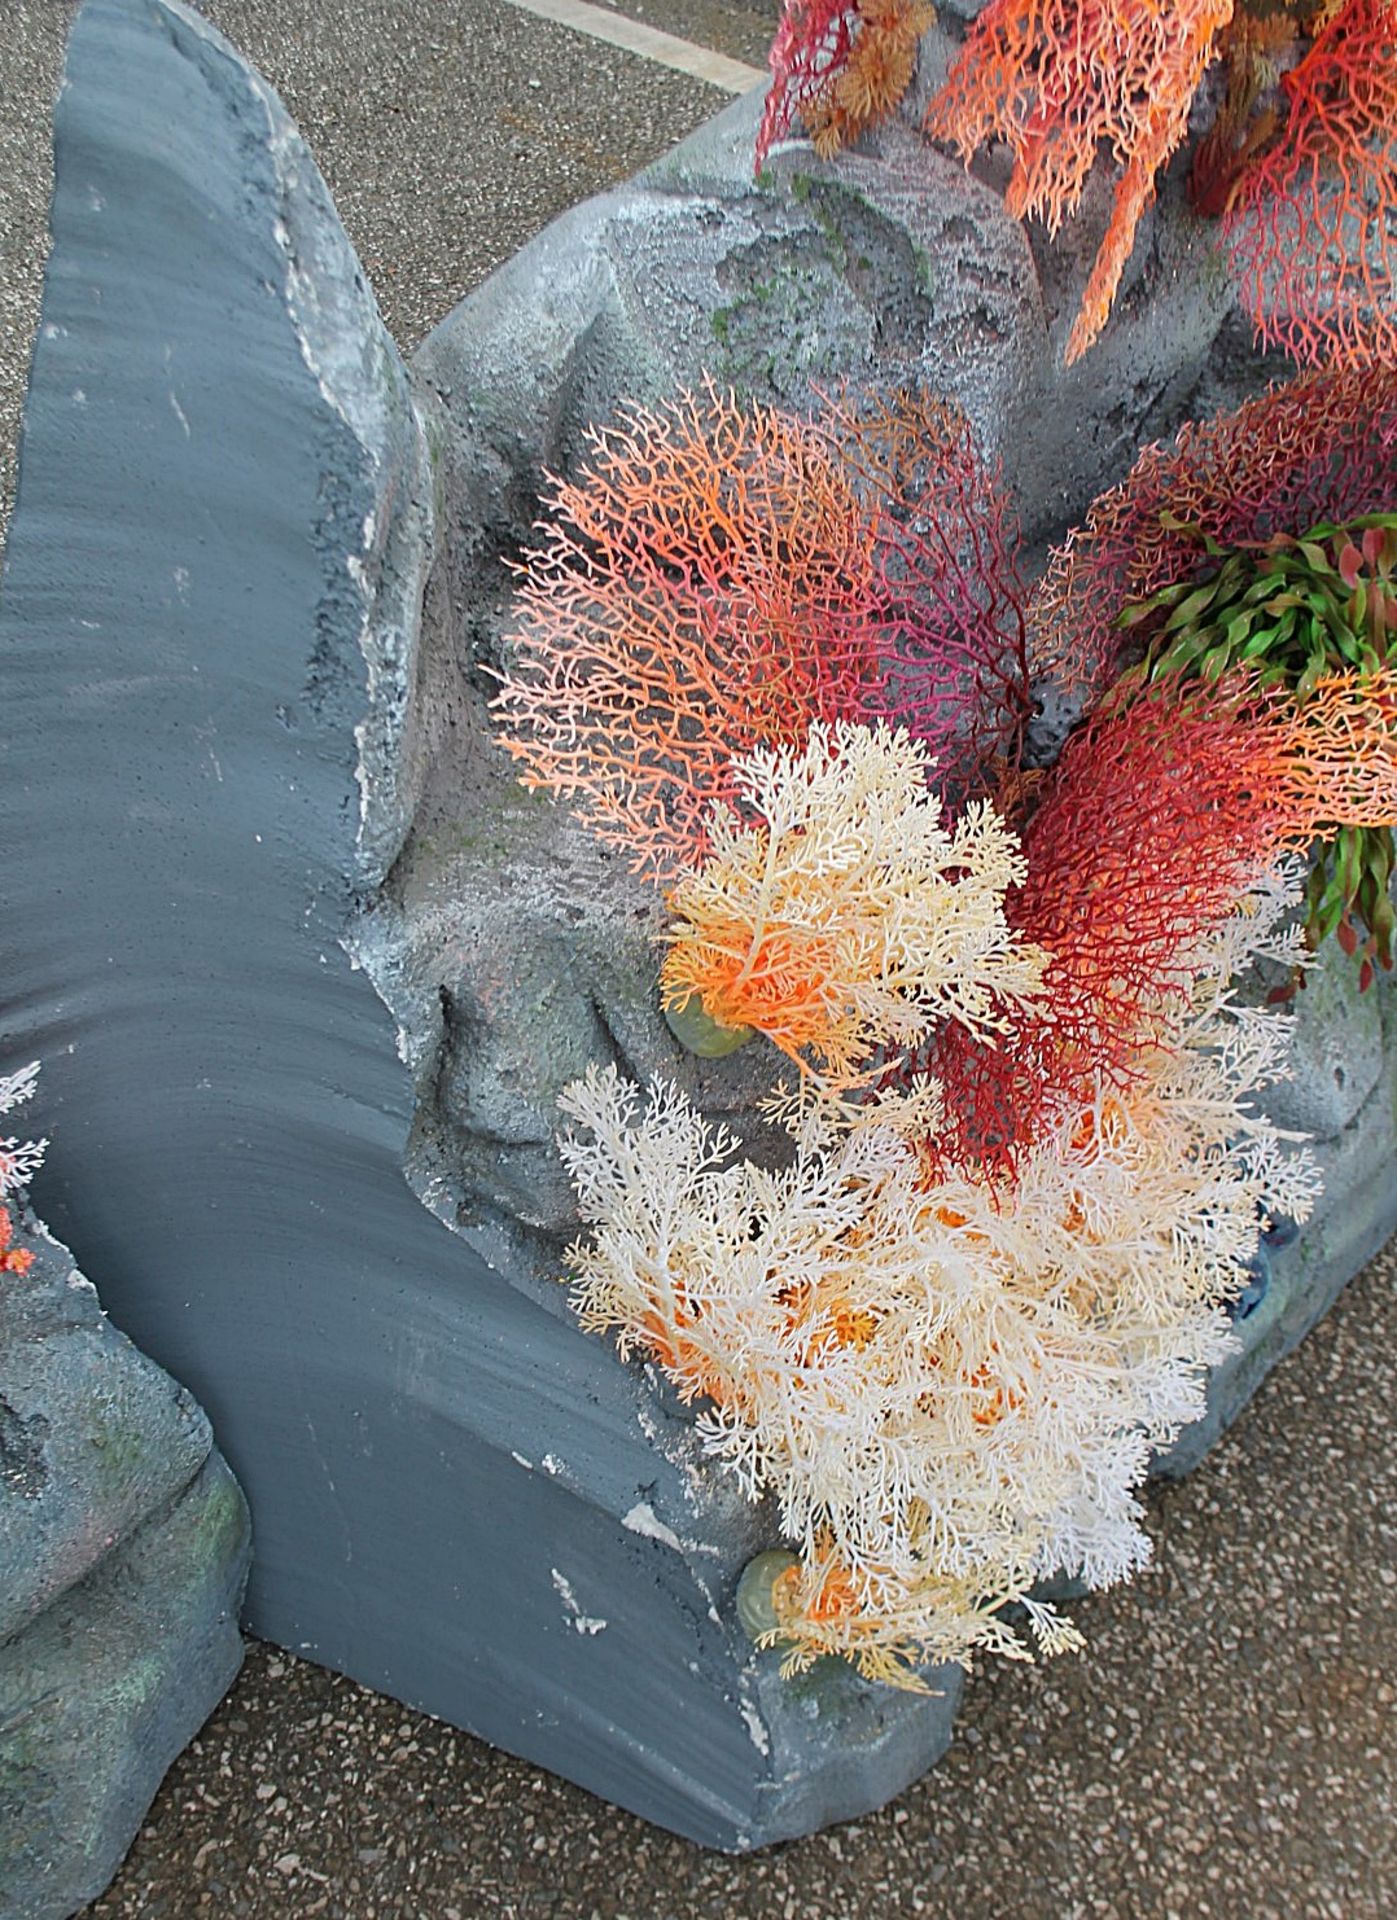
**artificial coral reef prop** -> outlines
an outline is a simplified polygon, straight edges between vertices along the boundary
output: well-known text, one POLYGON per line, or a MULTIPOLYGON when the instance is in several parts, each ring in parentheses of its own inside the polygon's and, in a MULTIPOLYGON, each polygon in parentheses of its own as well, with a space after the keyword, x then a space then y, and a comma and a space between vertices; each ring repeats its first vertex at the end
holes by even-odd
MULTIPOLYGON (((588 1231, 567 1256, 582 1323, 659 1366, 698 1412, 704 1443, 754 1497, 771 1494, 793 1555, 769 1557, 771 1593, 745 1605, 796 1667, 838 1653, 871 1677, 914 1688, 926 1662, 1028 1652, 1010 1605, 1040 1652, 1076 1644, 1076 1630, 1033 1592, 1051 1574, 1109 1585, 1148 1557, 1134 1495, 1150 1455, 1202 1412, 1206 1369, 1229 1351, 1229 1316, 1269 1221, 1305 1218, 1318 1188, 1313 1164, 1253 1105, 1255 1092, 1286 1072, 1287 1015, 1236 1001, 1233 983, 1261 959, 1290 973, 1303 967, 1300 851, 1321 831, 1385 832, 1397 817, 1397 678, 1378 615, 1306 681, 1255 671, 1248 643, 1203 675, 1161 651, 1154 672, 1121 673, 1120 616, 1210 559, 1241 525, 1287 545, 1320 496, 1390 513, 1395 483, 1390 448, 1341 479, 1333 451, 1390 392, 1363 373, 1298 384, 1334 408, 1326 435, 1283 390, 1141 462, 1145 507, 1108 495, 1028 600, 1013 570, 1012 517, 956 415, 924 401, 828 405, 813 424, 708 393, 594 441, 595 468, 556 490, 544 542, 529 564, 496 715, 526 782, 572 799, 585 821, 668 887, 661 996, 722 1032, 765 1034, 788 1067, 763 1107, 791 1136, 787 1155, 759 1164, 662 1078, 643 1095, 608 1067, 568 1086, 561 1148, 588 1231), (1050 771, 1020 765, 1030 639, 1060 668, 1069 607, 1093 604, 1071 677, 1096 703, 1050 771), (1219 510, 1233 447, 1242 502, 1219 510), (1157 517, 1159 499, 1188 501, 1194 518, 1157 517), (960 482, 933 495, 927 473, 960 482)), ((1367 616, 1387 589, 1386 546, 1336 548, 1337 621, 1367 616)))
MULTIPOLYGON (((1159 174, 1186 138, 1204 77, 1216 67, 1222 79, 1214 120, 1194 152, 1189 191, 1197 211, 1219 218, 1245 307, 1262 339, 1309 365, 1390 362, 1394 356, 1394 243, 1388 215, 1397 193, 1397 0, 1281 0, 1264 12, 1226 0, 1179 0, 1165 7, 1140 0, 992 0, 979 14, 926 115, 925 132, 955 149, 967 163, 990 143, 1004 142, 1013 160, 1005 201, 1014 215, 1042 219, 1053 234, 1077 211, 1102 145, 1119 171, 1111 214, 1065 353, 1069 364, 1088 349, 1105 322, 1159 174)), ((913 73, 906 42, 922 12, 891 0, 788 0, 770 55, 773 80, 757 145, 757 165, 799 119, 826 156, 892 112, 913 73)))
POLYGON ((1036 995, 1046 955, 1014 937, 1003 915, 1006 890, 1026 877, 1016 841, 986 802, 973 801, 950 829, 943 825, 941 803, 928 785, 935 763, 906 733, 840 723, 833 735, 817 721, 802 748, 764 749, 733 762, 740 814, 718 805, 706 825, 704 864, 682 875, 668 895, 672 918, 661 982, 665 1003, 679 1007, 696 995, 718 1025, 752 1027, 827 1084, 848 1085, 866 1067, 875 1048, 915 1046, 941 1020, 951 1019, 982 1037, 1008 1025, 1008 1008, 1036 995))
POLYGON ((702 846, 711 807, 736 797, 735 757, 759 748, 802 744, 812 722, 894 720, 935 754, 943 782, 980 793, 1016 758, 1029 707, 1023 587, 1015 569, 1017 526, 996 474, 979 459, 965 418, 942 402, 908 395, 858 406, 832 397, 810 421, 759 404, 744 408, 711 388, 654 411, 634 408, 619 428, 592 437, 593 462, 582 481, 558 481, 548 502, 547 537, 522 574, 510 670, 495 703, 501 737, 529 787, 569 798, 600 838, 625 850, 634 869, 672 879, 702 846))

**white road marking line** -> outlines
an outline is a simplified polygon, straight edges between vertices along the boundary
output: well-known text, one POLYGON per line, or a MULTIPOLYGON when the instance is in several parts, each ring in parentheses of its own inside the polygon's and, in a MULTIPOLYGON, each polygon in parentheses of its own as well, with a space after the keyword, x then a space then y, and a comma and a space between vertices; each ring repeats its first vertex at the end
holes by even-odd
POLYGON ((767 82, 767 73, 622 15, 591 4, 586 0, 506 0, 507 4, 632 53, 737 96, 767 82))

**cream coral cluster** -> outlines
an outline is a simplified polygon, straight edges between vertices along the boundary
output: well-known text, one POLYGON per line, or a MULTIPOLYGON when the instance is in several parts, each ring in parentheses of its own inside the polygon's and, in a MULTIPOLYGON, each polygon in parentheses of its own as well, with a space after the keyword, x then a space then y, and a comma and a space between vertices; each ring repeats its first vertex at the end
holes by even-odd
POLYGON ((760 1030, 788 1055, 836 1083, 855 1077, 875 1047, 916 1045, 940 1019, 954 1019, 978 1033, 1004 1029, 1012 1007, 1038 992, 1047 955, 1012 934, 1003 913, 1006 890, 1026 875, 1017 840, 986 802, 973 803, 949 829, 928 781, 933 765, 925 746, 887 725, 815 724, 802 746, 757 750, 734 761, 734 785, 743 811, 719 804, 709 816, 707 858, 670 890, 670 948, 661 975, 665 1004, 679 1007, 696 995, 718 1024, 760 1030))
POLYGON ((1025 1156, 1008 1188, 972 1164, 932 1178, 921 1144, 935 1118, 936 1088, 879 1098, 859 1068, 949 1018, 991 1033, 1038 992, 1045 955, 1016 941, 1003 911, 1006 891, 1024 872, 1015 837, 987 805, 945 827, 921 750, 894 731, 813 727, 805 749, 755 752, 737 766, 741 810, 714 814, 706 861, 672 890, 666 993, 704 992, 710 1009, 763 1029, 802 1066, 802 1084, 769 1103, 795 1136, 789 1165, 761 1167, 662 1078, 643 1094, 607 1068, 567 1088, 562 1152, 590 1231, 568 1254, 582 1324, 652 1358, 693 1402, 706 1445, 754 1498, 770 1492, 798 1558, 772 1594, 780 1638, 795 1666, 828 1651, 852 1658, 866 1675, 914 1687, 926 1662, 1029 1650, 1004 1609, 1016 1602, 1039 1651, 1076 1644, 1076 1630, 1031 1591, 1047 1575, 1070 1572, 1098 1587, 1127 1576, 1149 1557, 1135 1494, 1151 1453, 1202 1412, 1205 1372, 1230 1346, 1227 1307, 1268 1212, 1304 1218, 1318 1185, 1311 1162, 1252 1107, 1252 1093, 1284 1072, 1285 1019, 1233 1003, 1231 981, 1255 957, 1300 958, 1285 922, 1300 893, 1295 871, 1261 873, 1234 915, 1188 957, 1195 990, 1162 1006, 1149 1051, 1107 1075, 1025 1156))

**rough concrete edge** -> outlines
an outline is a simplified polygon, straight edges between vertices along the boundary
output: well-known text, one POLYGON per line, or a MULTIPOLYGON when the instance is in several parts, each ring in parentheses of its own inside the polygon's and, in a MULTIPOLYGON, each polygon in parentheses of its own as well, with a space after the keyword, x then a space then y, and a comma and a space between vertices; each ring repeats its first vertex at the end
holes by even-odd
MULTIPOLYGON (((243 1663, 246 1648, 237 1622, 251 1562, 251 1523, 246 1501, 226 1462, 215 1448, 187 1485, 23 1630, 0 1647, 0 1654, 67 1617, 67 1636, 99 1634, 113 1593, 129 1563, 160 1538, 201 1517, 198 1510, 225 1500, 237 1526, 230 1533, 227 1553, 203 1569, 221 1600, 211 1616, 207 1638, 209 1653, 223 1656, 208 1672, 207 1685, 188 1695, 185 1710, 174 1718, 135 1801, 129 1801, 125 1817, 104 1833, 102 1822, 108 1805, 94 1794, 91 1801, 92 1827, 78 1842, 78 1857, 68 1865, 68 1881, 53 1886, 49 1899, 30 1888, 22 1907, 0 1904, 0 1920, 64 1920, 103 1893, 120 1867, 172 1765, 230 1689, 243 1663)), ((65 1863, 53 1859, 45 1863, 46 1876, 56 1882, 65 1863)), ((8 1901, 7 1889, 0 1883, 0 1902, 8 1901)))
POLYGON ((360 645, 367 676, 365 712, 354 733, 359 755, 360 820, 357 841, 360 883, 371 886, 383 878, 400 849, 416 806, 422 770, 411 691, 416 681, 421 604, 433 552, 435 521, 427 428, 414 400, 412 384, 312 153, 275 91, 226 38, 183 0, 158 0, 159 7, 187 31, 207 61, 231 68, 259 103, 267 120, 267 147, 278 182, 280 207, 275 236, 285 259, 284 303, 304 361, 329 409, 345 424, 369 462, 368 480, 382 506, 363 520, 360 552, 346 566, 362 610, 360 645))
MULTIPOLYGON (((24 1196, 7 1201, 20 1241, 41 1242, 56 1266, 68 1268, 62 1285, 79 1293, 87 1309, 95 1315, 94 1331, 104 1334, 112 1364, 132 1354, 142 1369, 169 1380, 178 1395, 183 1395, 198 1421, 200 1453, 197 1460, 177 1482, 168 1483, 163 1496, 127 1529, 90 1538, 91 1553, 67 1587, 36 1607, 32 1603, 20 1616, 0 1601, 0 1648, 26 1630, 67 1592, 98 1572, 106 1561, 121 1553, 146 1524, 152 1511, 160 1511, 184 1496, 216 1449, 207 1413, 186 1389, 137 1346, 110 1320, 93 1283, 80 1269, 70 1249, 32 1212, 24 1196)), ((11 1284, 26 1284, 23 1278, 11 1284)))

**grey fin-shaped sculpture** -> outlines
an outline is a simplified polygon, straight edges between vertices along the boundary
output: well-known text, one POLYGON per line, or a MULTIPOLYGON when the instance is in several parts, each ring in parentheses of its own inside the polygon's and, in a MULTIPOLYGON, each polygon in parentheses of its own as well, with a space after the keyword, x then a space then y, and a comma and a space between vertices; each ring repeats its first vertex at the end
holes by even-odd
MULTIPOLYGON (((741 1565, 772 1536, 771 1520, 698 1474, 690 1426, 567 1316, 561 1288, 500 1275, 414 1196, 402 1172, 418 1084, 444 1074, 489 1102, 462 1030, 450 1059, 422 1060, 342 941, 373 964, 374 916, 349 935, 354 908, 396 864, 410 817, 432 806, 430 767, 459 715, 450 689, 419 685, 418 621, 439 528, 432 414, 418 405, 311 158, 270 89, 208 24, 174 0, 88 0, 76 19, 58 113, 53 234, 0 611, 6 911, 0 933, 11 1057, 43 1057, 51 1156, 35 1200, 103 1284, 114 1320, 197 1393, 250 1500, 257 1548, 247 1614, 252 1631, 474 1731, 704 1844, 745 1849, 866 1809, 902 1787, 945 1747, 959 1679, 932 1701, 872 1690, 841 1670, 796 1698, 750 1650, 731 1605, 741 1565)), ((484 1222, 475 1246, 510 1251, 484 1222)))

